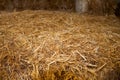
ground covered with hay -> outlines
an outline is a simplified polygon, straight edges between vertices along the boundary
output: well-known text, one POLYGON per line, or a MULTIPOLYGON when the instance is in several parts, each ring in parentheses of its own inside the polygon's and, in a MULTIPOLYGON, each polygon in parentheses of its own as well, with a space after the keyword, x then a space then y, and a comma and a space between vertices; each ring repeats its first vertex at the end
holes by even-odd
POLYGON ((74 13, 61 12, 57 11, 21 11, 23 12, 18 12, 6 13, 4 12, 0 13, 0 80, 120 80, 120 23, 118 19, 114 16, 98 16, 88 15, 86 14, 82 15, 74 13))

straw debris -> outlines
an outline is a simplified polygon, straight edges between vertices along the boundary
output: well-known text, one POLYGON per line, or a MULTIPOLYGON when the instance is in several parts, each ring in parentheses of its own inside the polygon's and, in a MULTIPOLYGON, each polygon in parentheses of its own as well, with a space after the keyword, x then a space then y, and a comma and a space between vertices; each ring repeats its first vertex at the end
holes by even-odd
MULTIPOLYGON (((27 11, 7 13, 4 12, 0 14, 0 80, 102 80, 106 77, 108 76, 109 77, 108 73, 113 69, 113 70, 117 70, 120 65, 115 66, 120 60, 120 22, 113 16, 96 16, 90 15, 84 14, 86 15, 80 15, 75 13, 71 13, 55 11, 46 11, 42 10, 38 11, 28 11, 27 9, 27 11)), ((114 76, 120 74, 120 72, 114 72, 114 76)), ((116 79, 112 78, 112 80, 116 80, 120 79, 119 75, 116 79)))

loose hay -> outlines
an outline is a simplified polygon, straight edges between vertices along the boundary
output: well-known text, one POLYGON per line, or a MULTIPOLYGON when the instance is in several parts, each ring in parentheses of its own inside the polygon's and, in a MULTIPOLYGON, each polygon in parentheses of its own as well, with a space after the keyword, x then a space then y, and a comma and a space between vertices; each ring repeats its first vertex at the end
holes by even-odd
MULTIPOLYGON (((120 22, 113 16, 106 17, 104 16, 97 16, 81 15, 73 13, 58 12, 52 11, 53 12, 47 11, 25 11, 21 12, 17 12, 0 14, 0 80, 98 80, 109 79, 109 74, 111 75, 112 70, 116 70, 117 69, 119 70, 120 65, 114 66, 117 64, 119 64, 120 60, 120 22)), ((119 80, 120 78, 119 76, 117 78, 113 76, 112 80, 119 80)), ((115 76, 120 74, 120 71, 117 72, 113 71, 116 72, 112 75, 115 76)))

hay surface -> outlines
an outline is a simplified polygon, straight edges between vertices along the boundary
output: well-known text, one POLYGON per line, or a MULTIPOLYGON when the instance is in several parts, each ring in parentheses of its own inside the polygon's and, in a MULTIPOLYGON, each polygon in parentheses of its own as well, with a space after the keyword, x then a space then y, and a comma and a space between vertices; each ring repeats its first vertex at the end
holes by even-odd
MULTIPOLYGON (((99 16, 81 15, 73 13, 58 12, 52 11, 22 11, 24 12, 2 13, 0 15, 0 80, 103 80, 109 71, 113 71, 112 70, 117 67, 115 66, 120 67, 119 62, 120 64, 120 22, 113 16, 106 17, 104 16, 99 16)), ((119 78, 114 76, 110 79, 114 80, 116 80, 119 78)), ((116 72, 114 75, 119 76, 116 72)))

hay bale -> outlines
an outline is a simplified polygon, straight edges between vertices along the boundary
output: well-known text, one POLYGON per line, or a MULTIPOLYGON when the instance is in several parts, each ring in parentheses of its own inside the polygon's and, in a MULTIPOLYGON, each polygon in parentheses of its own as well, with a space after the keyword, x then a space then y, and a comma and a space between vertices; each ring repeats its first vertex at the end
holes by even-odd
MULTIPOLYGON (((114 66, 119 62, 120 58, 120 23, 114 16, 104 17, 106 16, 99 16, 79 15, 74 13, 70 13, 50 11, 24 11, 22 12, 17 12, 0 14, 0 80, 9 80, 7 79, 16 80, 23 80, 21 79, 28 80, 60 80, 101 80, 106 79, 106 77, 112 70, 116 70, 119 66, 114 66), (112 23, 114 19, 115 23, 112 23)), ((119 79, 119 75, 118 77, 114 79, 113 78, 111 79, 115 80, 119 79)), ((115 72, 118 76, 120 72, 115 72)))

